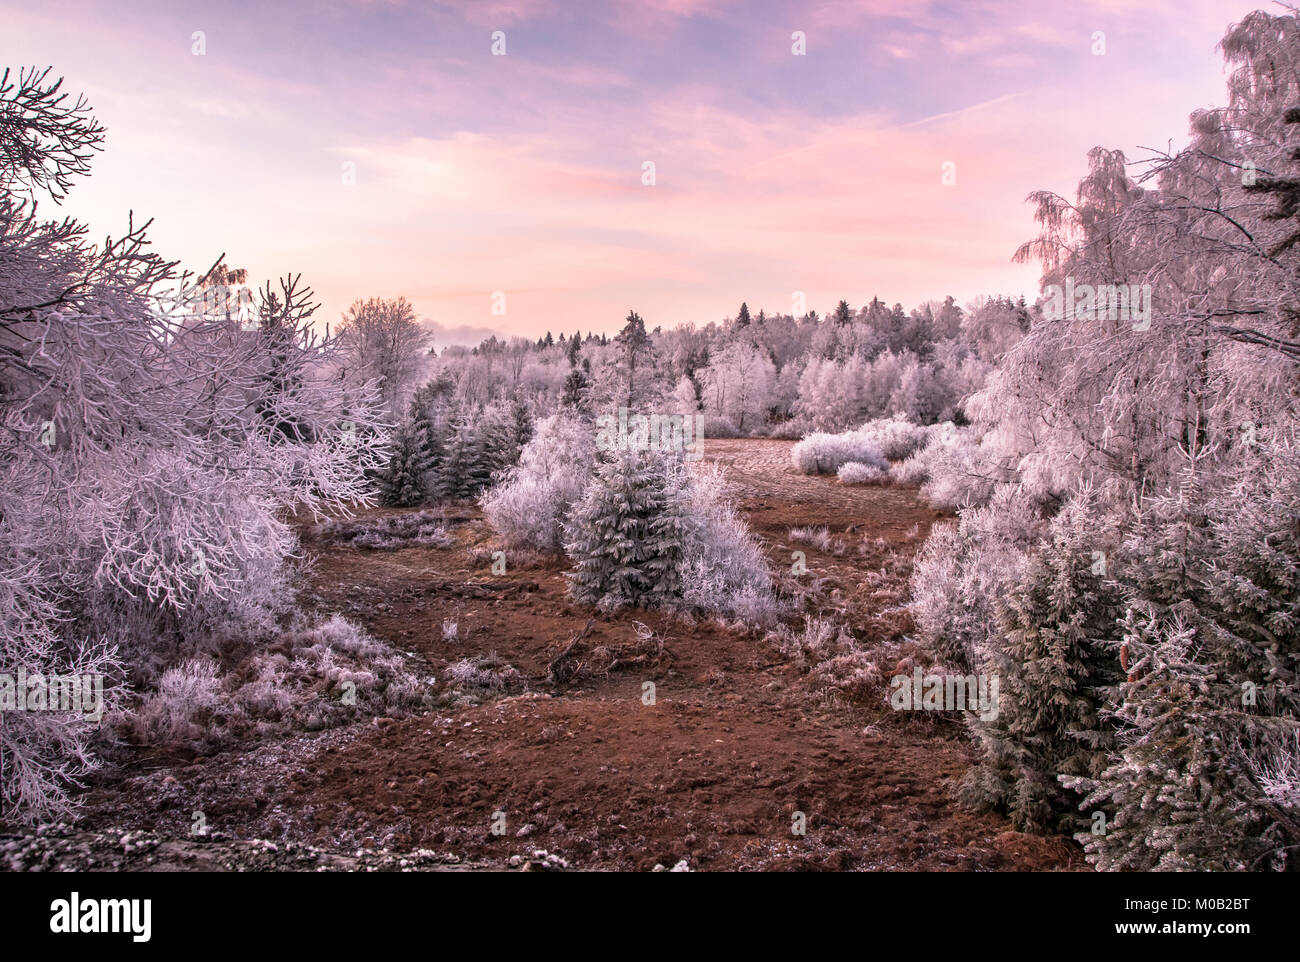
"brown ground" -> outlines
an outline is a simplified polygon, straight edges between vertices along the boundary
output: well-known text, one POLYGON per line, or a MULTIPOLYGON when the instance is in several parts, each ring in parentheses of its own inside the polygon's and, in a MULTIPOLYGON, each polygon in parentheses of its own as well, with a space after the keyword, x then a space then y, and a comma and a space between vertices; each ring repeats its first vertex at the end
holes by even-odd
MULTIPOLYGON (((957 724, 829 696, 769 643, 710 623, 686 624, 644 612, 594 620, 583 648, 630 646, 639 620, 666 638, 667 656, 557 686, 548 679, 548 664, 588 623, 593 613, 567 603, 560 564, 510 566, 503 577, 489 571, 490 531, 475 509, 463 508, 453 548, 376 551, 307 543, 319 556, 304 602, 340 612, 398 648, 426 659, 442 685, 447 663, 494 651, 526 676, 523 692, 402 720, 377 719, 120 778, 89 793, 84 827, 147 830, 154 863, 113 857, 127 867, 247 864, 240 856, 185 853, 233 839, 266 839, 371 859, 377 851, 429 850, 410 864, 454 863, 495 866, 545 850, 576 868, 645 869, 686 861, 691 869, 781 869, 1040 870, 1081 866, 1073 842, 1020 835, 998 816, 964 813, 951 801, 950 786, 971 765, 970 745, 957 724), (201 810, 217 841, 186 839, 195 810, 201 810), (795 812, 806 814, 806 836, 791 832, 795 812), (505 835, 491 833, 493 812, 504 812, 505 835), (655 705, 641 701, 645 681, 656 683, 655 705), (458 638, 444 641, 443 620, 458 622, 458 638), (173 846, 159 859, 158 839, 173 846)), ((832 478, 799 476, 789 464, 790 441, 710 440, 705 455, 728 470, 754 532, 764 539, 775 570, 788 570, 791 550, 804 550, 828 609, 846 613, 860 641, 906 628, 905 614, 889 610, 903 600, 908 560, 938 516, 905 488, 845 487, 832 478), (839 556, 789 541, 791 526, 824 525, 846 546, 839 556)), ((277 867, 358 867, 300 856, 277 867)))

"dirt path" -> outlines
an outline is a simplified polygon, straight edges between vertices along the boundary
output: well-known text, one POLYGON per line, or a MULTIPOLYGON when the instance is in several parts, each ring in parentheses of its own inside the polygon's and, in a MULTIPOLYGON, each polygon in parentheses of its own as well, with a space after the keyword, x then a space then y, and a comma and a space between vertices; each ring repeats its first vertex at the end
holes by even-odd
MULTIPOLYGON (((688 627, 647 613, 595 619, 587 640, 593 645, 628 645, 639 620, 665 637, 671 659, 559 687, 547 680, 547 664, 593 617, 567 602, 559 564, 519 568, 493 578, 483 549, 492 533, 473 509, 464 510, 455 528, 456 546, 375 551, 308 544, 319 556, 306 602, 343 613, 376 635, 427 660, 440 675, 454 661, 494 651, 524 675, 522 692, 401 720, 381 719, 147 772, 99 787, 88 798, 86 827, 146 830, 164 838, 186 836, 195 810, 216 833, 347 852, 426 850, 428 862, 506 865, 511 857, 584 868, 648 869, 682 862, 694 869, 1040 869, 1078 867, 1072 843, 1017 834, 999 817, 961 812, 950 800, 950 785, 969 767, 969 746, 956 725, 817 696, 804 673, 765 642, 705 622, 688 627), (645 682, 655 684, 654 705, 644 704, 645 682), (456 638, 444 638, 443 624, 457 623, 456 638), (801 812, 807 834, 795 834, 801 812)), ((787 441, 718 440, 706 445, 706 458, 723 466, 738 487, 742 506, 776 566, 789 566, 790 552, 801 549, 829 604, 855 618, 858 637, 897 636, 907 623, 899 611, 908 560, 937 516, 905 488, 845 488, 832 478, 808 478, 792 470, 787 441), (825 551, 788 540, 791 526, 828 525, 832 541, 825 551)))

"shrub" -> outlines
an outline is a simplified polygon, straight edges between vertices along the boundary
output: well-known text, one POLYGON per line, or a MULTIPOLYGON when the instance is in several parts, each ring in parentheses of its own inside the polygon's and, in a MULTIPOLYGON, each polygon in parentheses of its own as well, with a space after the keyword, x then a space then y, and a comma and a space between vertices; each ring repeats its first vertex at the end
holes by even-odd
POLYGON ((963 671, 975 666, 997 629, 997 606, 1021 577, 1028 550, 1036 540, 1042 526, 1032 505, 1008 488, 989 507, 964 511, 957 521, 935 525, 912 565, 910 610, 921 642, 944 664, 963 671))
POLYGON ((686 484, 677 496, 685 498, 687 515, 691 522, 682 560, 682 604, 689 609, 736 619, 751 627, 769 624, 778 613, 769 570, 762 551, 728 499, 724 474, 715 466, 700 466, 680 476, 686 484))
POLYGON ((932 435, 927 427, 915 424, 903 418, 874 419, 863 424, 855 433, 875 444, 882 456, 890 461, 896 461, 908 457, 924 445, 932 435))
POLYGON ((842 483, 849 484, 883 484, 891 477, 888 471, 877 466, 865 464, 858 462, 848 462, 839 468, 837 476, 842 483))
POLYGON ((590 425, 580 419, 556 414, 539 422, 535 435, 524 447, 519 464, 509 469, 500 483, 482 498, 482 508, 492 526, 511 546, 555 554, 563 551, 564 523, 573 505, 582 494, 595 468, 594 436, 590 425))
POLYGON ((241 649, 227 648, 224 671, 215 659, 201 656, 187 659, 163 672, 155 689, 143 695, 135 712, 116 712, 110 719, 110 727, 128 742, 168 750, 211 753, 251 734, 270 735, 317 729, 356 720, 360 714, 397 716, 429 707, 434 702, 428 680, 416 676, 401 655, 338 615, 313 623, 298 615, 272 637, 247 641, 241 649))
POLYGON ((792 447, 791 454, 794 465, 805 474, 835 473, 844 463, 857 462, 883 469, 888 469, 888 464, 874 440, 855 431, 840 434, 812 433, 792 447))
POLYGON ((146 744, 191 742, 204 735, 203 723, 217 706, 219 684, 217 663, 207 657, 187 661, 162 673, 157 689, 143 700, 135 714, 132 725, 136 740, 146 744))

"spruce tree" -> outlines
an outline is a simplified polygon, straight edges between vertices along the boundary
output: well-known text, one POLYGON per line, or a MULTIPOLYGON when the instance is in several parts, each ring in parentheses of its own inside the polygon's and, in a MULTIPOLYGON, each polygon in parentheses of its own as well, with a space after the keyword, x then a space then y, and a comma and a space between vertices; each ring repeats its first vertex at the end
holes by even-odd
POLYGON ((409 408, 409 418, 422 444, 428 471, 427 488, 431 496, 436 497, 443 493, 442 475, 446 453, 445 423, 433 413, 439 408, 439 387, 432 381, 416 391, 409 408))
POLYGON ((400 425, 394 434, 392 453, 387 467, 380 479, 381 496, 388 505, 408 507, 426 503, 430 496, 430 475, 432 464, 427 454, 422 430, 408 419, 400 425))
POLYGON ((964 802, 1005 812, 1019 831, 1072 831, 1079 828, 1078 795, 1059 782, 1058 776, 1097 776, 1105 766, 1107 752, 1113 745, 1113 724, 1102 716, 1122 678, 1116 622, 1124 610, 1119 588, 1095 562, 1092 551, 1106 535, 1098 529, 1095 499, 1083 494, 1052 522, 1050 536, 1028 563, 1022 578, 1000 607, 994 649, 983 653, 979 670, 1000 680, 999 714, 990 720, 968 715, 968 724, 984 749, 984 759, 967 776, 960 791, 964 802))
POLYGON ((1104 831, 1079 833, 1090 861, 1102 869, 1171 870, 1248 870, 1288 868, 1300 843, 1300 815, 1293 801, 1275 799, 1254 773, 1261 759, 1294 751, 1300 703, 1300 533, 1295 506, 1300 500, 1300 455, 1285 445, 1242 456, 1233 478, 1204 481, 1191 468, 1174 493, 1147 502, 1126 543, 1133 596, 1123 622, 1123 643, 1130 674, 1115 716, 1121 746, 1100 775, 1062 779, 1071 789, 1088 793, 1081 806, 1094 817, 1102 816, 1104 831))
POLYGON ((443 490, 447 496, 463 499, 475 497, 490 481, 491 467, 485 455, 482 435, 477 423, 480 415, 463 412, 453 418, 451 425, 442 475, 443 490))
POLYGON ((566 526, 566 551, 575 566, 567 575, 572 596, 580 603, 596 605, 607 610, 626 606, 651 607, 667 604, 681 597, 681 565, 689 524, 681 498, 675 497, 676 471, 681 470, 675 459, 654 452, 620 451, 599 467, 580 500, 575 505, 566 526))

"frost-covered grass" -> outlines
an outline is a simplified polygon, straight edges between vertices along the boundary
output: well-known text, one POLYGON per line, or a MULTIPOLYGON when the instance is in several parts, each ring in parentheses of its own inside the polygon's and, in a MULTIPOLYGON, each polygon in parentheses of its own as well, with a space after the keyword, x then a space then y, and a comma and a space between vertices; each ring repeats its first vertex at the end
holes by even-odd
POLYGON ((107 720, 112 730, 131 744, 209 754, 242 738, 320 729, 377 715, 399 716, 433 705, 433 678, 415 674, 404 657, 337 614, 328 619, 312 623, 300 616, 264 649, 247 651, 242 658, 226 652, 226 665, 207 655, 188 658, 163 672, 155 688, 144 695, 134 710, 113 713, 107 720))
POLYGON ((311 534, 319 539, 374 550, 383 550, 418 546, 444 548, 454 545, 454 538, 449 532, 445 516, 437 510, 422 510, 412 512, 357 519, 332 519, 313 526, 311 534))
POLYGON ((461 660, 448 666, 443 675, 451 687, 469 694, 518 692, 524 688, 524 675, 494 652, 461 660))

